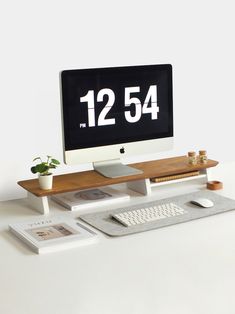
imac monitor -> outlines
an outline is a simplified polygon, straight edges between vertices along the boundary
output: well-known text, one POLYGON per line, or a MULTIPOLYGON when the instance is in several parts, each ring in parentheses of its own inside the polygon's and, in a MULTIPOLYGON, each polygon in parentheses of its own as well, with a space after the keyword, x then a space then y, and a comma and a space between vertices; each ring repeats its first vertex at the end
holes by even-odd
POLYGON ((172 67, 169 63, 160 65, 149 65, 73 70, 65 70, 60 73, 61 83, 62 116, 64 145, 64 158, 66 164, 75 164, 92 162, 95 170, 107 177, 116 177, 140 173, 141 171, 122 164, 121 158, 159 152, 173 148, 173 113, 172 90, 172 67))

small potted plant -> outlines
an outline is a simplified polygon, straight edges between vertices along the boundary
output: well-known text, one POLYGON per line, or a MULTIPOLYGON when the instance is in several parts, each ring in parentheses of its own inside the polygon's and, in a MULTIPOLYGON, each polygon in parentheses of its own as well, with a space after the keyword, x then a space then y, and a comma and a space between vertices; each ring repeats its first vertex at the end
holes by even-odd
POLYGON ((47 160, 46 161, 42 161, 41 157, 37 157, 32 160, 34 161, 39 160, 40 162, 35 166, 31 167, 31 172, 35 174, 38 173, 39 175, 39 184, 41 189, 46 189, 44 190, 51 189, 52 187, 53 179, 53 175, 51 171, 50 173, 50 169, 55 169, 60 163, 59 161, 55 159, 50 156, 47 156, 47 160))

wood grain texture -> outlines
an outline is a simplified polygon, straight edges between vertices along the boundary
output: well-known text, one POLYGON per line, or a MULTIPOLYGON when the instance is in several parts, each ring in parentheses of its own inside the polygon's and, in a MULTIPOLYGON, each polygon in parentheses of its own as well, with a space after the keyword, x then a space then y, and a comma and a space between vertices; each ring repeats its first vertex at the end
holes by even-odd
POLYGON ((208 160, 207 164, 189 165, 187 156, 179 156, 181 157, 176 157, 132 164, 130 166, 134 167, 143 171, 143 174, 122 177, 120 178, 107 178, 92 170, 88 171, 60 175, 54 176, 53 187, 51 190, 42 190, 39 186, 38 179, 19 181, 18 184, 26 190, 37 196, 47 196, 55 194, 79 190, 89 189, 114 184, 155 177, 161 177, 171 175, 184 173, 208 168, 216 166, 219 162, 212 160, 208 160))
POLYGON ((158 177, 151 178, 151 181, 157 183, 169 181, 174 180, 185 178, 196 176, 197 176, 201 173, 198 171, 190 171, 192 172, 188 172, 180 174, 176 174, 168 176, 158 177))

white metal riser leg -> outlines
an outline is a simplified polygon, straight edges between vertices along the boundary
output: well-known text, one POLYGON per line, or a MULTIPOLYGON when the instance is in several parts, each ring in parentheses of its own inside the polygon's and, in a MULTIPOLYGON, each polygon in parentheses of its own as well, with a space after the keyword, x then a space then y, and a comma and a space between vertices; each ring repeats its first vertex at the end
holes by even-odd
POLYGON ((144 195, 149 195, 151 194, 151 190, 150 179, 142 179, 144 180, 139 180, 127 182, 127 187, 132 190, 136 192, 140 193, 144 195))
POLYGON ((29 192, 28 193, 28 201, 31 207, 36 210, 40 213, 45 215, 48 214, 49 214, 49 208, 48 197, 46 196, 39 197, 29 192))

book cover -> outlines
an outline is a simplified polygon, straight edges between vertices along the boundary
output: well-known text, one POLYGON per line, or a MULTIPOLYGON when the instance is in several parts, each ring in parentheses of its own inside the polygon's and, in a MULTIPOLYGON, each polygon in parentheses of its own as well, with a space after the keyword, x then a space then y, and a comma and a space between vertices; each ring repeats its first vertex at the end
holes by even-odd
POLYGON ((103 187, 105 188, 100 188, 81 191, 72 192, 57 194, 50 197, 55 201, 69 209, 73 211, 74 210, 82 209, 91 207, 95 205, 96 206, 103 205, 107 203, 111 203, 119 201, 124 201, 129 200, 130 196, 115 189, 108 187, 103 187))
POLYGON ((63 217, 56 217, 52 218, 44 218, 21 223, 9 224, 9 230, 30 247, 34 252, 39 254, 44 253, 54 252, 59 250, 63 250, 67 249, 96 242, 98 238, 97 234, 91 230, 76 221, 76 219, 63 217))

